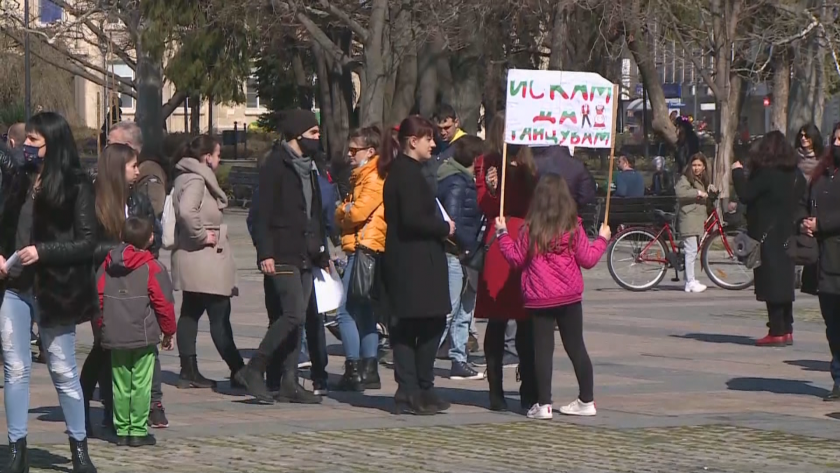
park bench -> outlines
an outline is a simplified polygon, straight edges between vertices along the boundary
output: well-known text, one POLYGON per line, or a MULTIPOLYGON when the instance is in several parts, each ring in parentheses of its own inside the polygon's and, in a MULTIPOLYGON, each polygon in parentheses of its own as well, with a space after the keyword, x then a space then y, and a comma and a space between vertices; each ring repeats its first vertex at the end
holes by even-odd
POLYGON ((241 205, 243 208, 249 205, 253 196, 254 189, 257 187, 259 180, 259 172, 256 167, 238 166, 233 166, 230 171, 228 177, 228 182, 232 193, 233 203, 241 205))
POLYGON ((583 225, 588 237, 593 238, 597 236, 600 224, 603 221, 599 218, 601 215, 601 209, 604 201, 601 199, 596 199, 596 201, 592 203, 584 205, 578 208, 578 215, 582 220, 583 225))
MULTIPOLYGON (((617 197, 612 196, 610 205, 609 224, 614 234, 620 225, 629 226, 647 226, 661 224, 661 219, 656 218, 656 210, 676 215, 678 208, 676 196, 649 196, 634 198, 617 197)), ((603 221, 606 207, 604 199, 600 209, 598 223, 603 221)), ((673 227, 676 222, 669 222, 673 227)))

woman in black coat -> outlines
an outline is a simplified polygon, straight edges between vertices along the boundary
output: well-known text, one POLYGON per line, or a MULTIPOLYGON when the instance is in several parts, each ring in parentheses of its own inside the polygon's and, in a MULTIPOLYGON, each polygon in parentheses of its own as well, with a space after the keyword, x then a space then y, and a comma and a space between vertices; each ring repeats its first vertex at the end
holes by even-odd
POLYGON ((19 473, 29 470, 26 438, 29 406, 29 381, 31 366, 29 333, 32 319, 37 320, 51 378, 56 389, 70 439, 73 473, 91 473, 96 471, 88 455, 84 407, 75 354, 76 325, 89 321, 99 310, 93 263, 96 220, 93 188, 87 174, 82 170, 71 130, 64 118, 52 112, 43 112, 33 116, 26 125, 27 137, 24 146, 25 163, 14 170, 9 187, 5 189, 0 224, 0 283, 5 291, 0 313, 0 332, 4 341, 2 345, 5 377, 4 395, 10 448, 9 463, 3 471, 19 473), (15 253, 20 264, 4 269, 6 263, 15 253))
POLYGON ((792 306, 794 299, 794 264, 786 253, 787 241, 793 233, 796 205, 805 188, 805 179, 797 170, 796 154, 781 132, 774 131, 764 136, 750 151, 747 167, 750 173, 749 178, 739 161, 732 165, 734 186, 740 202, 746 205, 747 233, 752 239, 761 242, 761 265, 754 269, 756 300, 767 303, 769 335, 756 341, 757 346, 782 346, 792 344, 793 319, 792 306))
POLYGON ((390 342, 394 353, 395 376, 398 387, 395 397, 397 411, 418 414, 434 414, 448 409, 449 403, 442 400, 434 393, 434 363, 439 341, 445 328, 446 315, 451 311, 448 284, 448 268, 444 248, 445 239, 454 234, 455 224, 444 220, 431 189, 423 176, 423 163, 431 158, 434 145, 434 129, 431 123, 421 117, 411 116, 401 123, 397 142, 385 135, 381 156, 388 156, 396 150, 400 151, 390 170, 383 189, 383 201, 387 226, 385 252, 382 259, 385 296, 391 313, 390 342))
POLYGON ((824 399, 828 401, 840 401, 840 204, 840 179, 837 174, 840 169, 840 122, 834 126, 828 151, 820 160, 811 173, 811 182, 808 192, 804 193, 800 201, 799 216, 799 228, 801 233, 812 235, 818 240, 819 258, 816 264, 804 267, 802 275, 802 292, 818 296, 821 313, 825 321, 827 338, 832 356, 830 371, 834 384, 833 391, 824 399))

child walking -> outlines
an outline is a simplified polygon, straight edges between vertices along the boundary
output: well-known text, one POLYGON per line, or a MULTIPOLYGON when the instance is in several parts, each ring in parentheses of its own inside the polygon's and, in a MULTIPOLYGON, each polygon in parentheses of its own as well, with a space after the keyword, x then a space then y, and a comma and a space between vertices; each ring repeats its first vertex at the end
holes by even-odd
POLYGON ((554 323, 558 326, 565 351, 572 362, 579 386, 579 397, 573 402, 560 408, 561 414, 591 416, 596 414, 593 390, 593 368, 583 340, 582 309, 583 279, 580 268, 590 269, 595 266, 606 249, 611 233, 609 227, 602 224, 597 239, 591 244, 577 214, 576 205, 563 178, 555 175, 544 175, 535 188, 523 229, 515 241, 508 235, 504 217, 497 217, 496 225, 501 252, 512 267, 522 269, 521 286, 523 301, 533 318, 537 401, 526 414, 531 419, 549 419, 553 418, 551 392, 554 345, 554 323))
POLYGON ((101 310, 102 346, 111 352, 113 388, 113 419, 119 445, 136 447, 155 445, 156 439, 148 433, 152 377, 155 359, 155 346, 163 335, 162 348, 172 350, 176 324, 172 284, 167 271, 147 249, 153 241, 153 225, 147 219, 131 217, 125 220, 121 236, 124 243, 110 252, 98 273, 98 290, 101 310))
POLYGON ((703 153, 696 153, 690 159, 690 163, 677 183, 675 190, 679 205, 678 224, 678 231, 683 240, 683 245, 685 261, 685 292, 698 293, 705 291, 707 287, 698 281, 695 276, 695 268, 698 252, 698 240, 704 233, 704 227, 707 216, 707 206, 708 192, 714 192, 714 187, 710 185, 710 181, 707 164, 707 159, 703 153))

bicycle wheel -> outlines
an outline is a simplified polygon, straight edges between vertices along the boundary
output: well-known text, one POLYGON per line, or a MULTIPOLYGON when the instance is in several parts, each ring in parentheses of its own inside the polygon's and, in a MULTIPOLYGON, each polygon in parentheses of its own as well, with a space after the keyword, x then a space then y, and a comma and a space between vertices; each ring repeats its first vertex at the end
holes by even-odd
POLYGON ((709 235, 704 242, 701 251, 701 261, 702 267, 711 281, 716 285, 727 290, 741 290, 749 287, 753 284, 754 276, 752 270, 746 268, 733 253, 731 243, 737 231, 733 230, 722 234, 718 230, 709 235))
POLYGON ((630 228, 619 233, 609 246, 607 251, 608 255, 607 261, 610 275, 618 285, 625 289, 637 292, 649 290, 661 283, 668 269, 666 249, 661 240, 654 234, 647 230, 639 228, 630 228), (635 270, 641 270, 641 274, 638 278, 633 276, 624 276, 624 269, 635 270))

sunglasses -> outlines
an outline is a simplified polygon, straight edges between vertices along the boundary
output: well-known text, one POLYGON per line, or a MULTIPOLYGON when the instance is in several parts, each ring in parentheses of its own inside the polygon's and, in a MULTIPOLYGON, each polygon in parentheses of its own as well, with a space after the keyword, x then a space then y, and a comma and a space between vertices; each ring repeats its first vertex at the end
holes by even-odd
POLYGON ((353 147, 349 147, 349 152, 354 155, 360 151, 370 149, 370 147, 358 148, 353 147))

